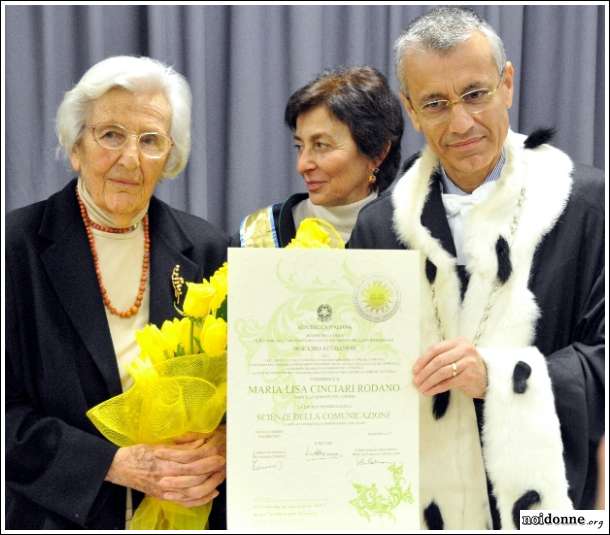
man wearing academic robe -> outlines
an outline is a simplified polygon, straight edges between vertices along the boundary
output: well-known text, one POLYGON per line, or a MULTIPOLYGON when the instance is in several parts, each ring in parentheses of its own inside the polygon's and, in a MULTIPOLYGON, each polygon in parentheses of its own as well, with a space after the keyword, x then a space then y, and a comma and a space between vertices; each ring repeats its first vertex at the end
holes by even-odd
POLYGON ((403 104, 414 126, 428 142, 422 152, 407 162, 405 172, 390 191, 362 210, 349 243, 350 248, 417 249, 422 256, 421 351, 410 378, 420 392, 420 499, 423 529, 518 529, 520 509, 584 509, 593 507, 596 481, 595 449, 604 429, 604 300, 604 176, 599 170, 574 164, 566 154, 548 144, 552 133, 540 130, 527 137, 509 130, 508 110, 512 104, 514 67, 506 60, 502 43, 491 27, 470 11, 458 8, 438 8, 414 21, 394 45, 403 104))

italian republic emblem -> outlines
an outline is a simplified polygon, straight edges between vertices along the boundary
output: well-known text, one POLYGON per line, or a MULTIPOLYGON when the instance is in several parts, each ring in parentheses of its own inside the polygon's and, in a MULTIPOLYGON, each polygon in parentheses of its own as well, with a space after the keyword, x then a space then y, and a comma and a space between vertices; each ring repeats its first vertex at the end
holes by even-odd
POLYGON ((317 309, 317 316, 320 321, 325 322, 329 321, 331 319, 332 315, 332 308, 327 304, 321 304, 317 309))

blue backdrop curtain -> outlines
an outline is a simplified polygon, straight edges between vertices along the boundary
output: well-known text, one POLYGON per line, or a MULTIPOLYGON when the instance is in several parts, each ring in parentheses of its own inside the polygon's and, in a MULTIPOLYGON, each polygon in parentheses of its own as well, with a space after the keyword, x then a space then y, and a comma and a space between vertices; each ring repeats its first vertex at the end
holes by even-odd
MULTIPOLYGON (((295 168, 291 134, 283 124, 283 109, 290 94, 325 68, 340 65, 370 64, 387 74, 395 91, 398 87, 393 70, 392 43, 412 18, 429 10, 429 6, 398 5, 358 6, 47 6, 5 5, 5 202, 7 211, 43 199, 62 187, 72 175, 66 161, 55 159, 54 115, 65 91, 70 89, 90 65, 106 57, 125 54, 151 56, 172 65, 187 77, 193 89, 193 149, 188 168, 175 180, 162 182, 157 194, 173 206, 206 218, 229 233, 235 231, 244 214, 304 189, 295 168)), ((540 126, 554 126, 558 131, 555 144, 569 153, 577 162, 605 167, 604 5, 558 6, 474 6, 475 10, 497 28, 517 72, 514 104, 510 114, 512 129, 527 133, 540 126)), ((408 125, 404 138, 403 158, 421 148, 423 139, 408 125)))

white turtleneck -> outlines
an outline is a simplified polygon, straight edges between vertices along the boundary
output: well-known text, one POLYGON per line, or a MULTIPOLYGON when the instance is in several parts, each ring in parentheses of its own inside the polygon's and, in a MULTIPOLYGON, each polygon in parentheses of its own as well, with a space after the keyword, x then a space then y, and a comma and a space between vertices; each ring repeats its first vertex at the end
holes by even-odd
MULTIPOLYGON (((130 223, 136 229, 123 234, 108 233, 92 228, 103 282, 114 307, 119 310, 126 310, 134 304, 140 283, 144 253, 144 231, 141 222, 148 209, 148 204, 130 223)), ((135 337, 135 332, 145 327, 149 321, 150 289, 150 278, 149 276, 141 306, 136 314, 128 319, 113 315, 105 306, 105 311, 117 361, 122 388, 124 392, 134 383, 127 371, 130 363, 140 353, 135 337)), ((78 193, 86 208, 89 218, 96 223, 105 226, 115 227, 111 215, 96 205, 86 188, 83 180, 79 177, 77 184, 78 193)), ((129 529, 129 525, 133 514, 132 495, 131 489, 127 487, 125 529, 129 529)))
MULTIPOLYGON (((115 234, 92 229, 104 285, 109 295, 112 305, 119 310, 127 310, 134 304, 139 287, 144 253, 144 234, 143 227, 140 223, 148 208, 148 206, 129 223, 136 226, 135 230, 122 234, 115 234)), ((112 314, 105 308, 106 315, 114 348, 123 390, 128 389, 132 382, 127 370, 129 363, 140 353, 135 338, 135 331, 144 328, 149 321, 150 285, 148 281, 144 294, 142 305, 136 314, 129 318, 122 318, 112 314)), ((82 179, 79 178, 77 186, 79 195, 85 206, 90 219, 96 223, 106 226, 115 226, 110 215, 95 204, 82 179)))
POLYGON ((366 197, 353 203, 345 205, 328 207, 313 204, 309 198, 306 199, 295 205, 292 210, 293 218, 295 225, 296 230, 303 219, 311 217, 322 219, 332 224, 339 233, 344 241, 347 242, 355 225, 359 211, 366 205, 378 197, 377 191, 374 191, 366 197))

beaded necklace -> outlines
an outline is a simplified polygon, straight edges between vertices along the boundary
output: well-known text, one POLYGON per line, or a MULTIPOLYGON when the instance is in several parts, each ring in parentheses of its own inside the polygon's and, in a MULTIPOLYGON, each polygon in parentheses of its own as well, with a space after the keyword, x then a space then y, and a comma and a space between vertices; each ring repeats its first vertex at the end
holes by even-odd
POLYGON ((148 279, 150 267, 150 243, 148 215, 145 215, 143 219, 144 239, 144 255, 139 287, 134 304, 128 309, 124 311, 120 311, 112 305, 109 294, 103 283, 101 270, 93 233, 93 229, 116 234, 122 234, 135 230, 138 224, 123 228, 107 227, 96 223, 91 220, 87 212, 84 204, 77 191, 76 193, 81 215, 85 228, 91 253, 93 258, 95 271, 102 298, 104 304, 111 314, 124 318, 129 318, 136 315, 141 306, 148 279))

